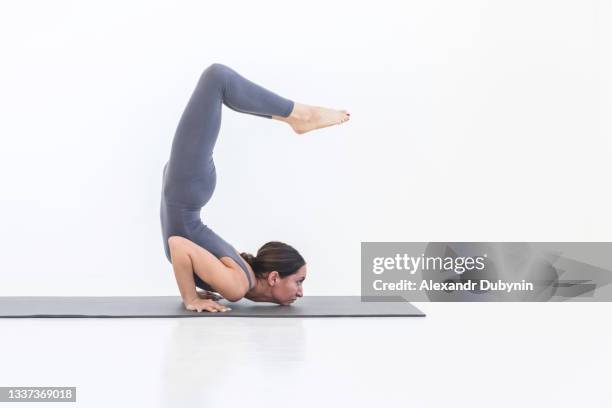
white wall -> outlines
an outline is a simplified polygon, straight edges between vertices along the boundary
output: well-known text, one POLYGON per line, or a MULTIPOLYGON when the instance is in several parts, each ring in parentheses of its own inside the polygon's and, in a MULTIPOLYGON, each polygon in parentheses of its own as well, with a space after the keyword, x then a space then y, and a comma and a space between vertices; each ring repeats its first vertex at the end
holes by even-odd
POLYGON ((0 193, 0 295, 178 295, 172 270, 163 253, 159 217, 161 174, 178 120, 203 68, 219 61, 275 92, 301 102, 348 109, 352 115, 348 124, 298 136, 282 123, 225 110, 221 134, 215 152, 219 180, 214 197, 205 209, 203 221, 238 249, 253 252, 267 240, 282 240, 300 249, 310 265, 305 294, 359 294, 361 241, 599 241, 612 239, 611 194, 608 180, 611 164, 612 52, 612 5, 603 1, 430 1, 408 2, 382 0, 372 3, 309 1, 299 8, 280 1, 237 2, 159 1, 126 2, 30 1, 3 3, 0 10, 0 171, 2 183, 0 193))

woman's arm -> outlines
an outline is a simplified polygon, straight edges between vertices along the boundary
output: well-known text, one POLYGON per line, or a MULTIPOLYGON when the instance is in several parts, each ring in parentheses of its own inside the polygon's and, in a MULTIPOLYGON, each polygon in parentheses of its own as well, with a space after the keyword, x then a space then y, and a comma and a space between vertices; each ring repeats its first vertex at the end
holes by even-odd
POLYGON ((168 240, 173 268, 179 290, 184 301, 189 301, 198 298, 193 273, 197 274, 200 278, 211 286, 228 301, 236 301, 242 298, 249 288, 248 280, 242 271, 238 268, 228 266, 207 250, 187 239, 179 236, 171 236, 168 240))
POLYGON ((177 284, 184 304, 186 305, 193 300, 198 298, 193 275, 192 262, 186 247, 176 236, 172 236, 168 240, 172 264, 177 284))

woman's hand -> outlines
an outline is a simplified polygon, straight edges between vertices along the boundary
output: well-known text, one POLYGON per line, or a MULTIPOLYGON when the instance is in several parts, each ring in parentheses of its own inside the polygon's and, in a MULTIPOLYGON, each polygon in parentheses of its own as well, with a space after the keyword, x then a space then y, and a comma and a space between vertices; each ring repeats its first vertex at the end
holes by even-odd
POLYGON ((209 299, 217 301, 223 299, 223 297, 216 293, 205 290, 201 291, 197 291, 197 293, 200 299, 209 299))
POLYGON ((198 298, 192 300, 188 302, 183 302, 187 310, 200 312, 204 310, 205 311, 212 312, 214 313, 219 311, 224 312, 232 309, 222 305, 211 299, 203 299, 198 297, 198 298))

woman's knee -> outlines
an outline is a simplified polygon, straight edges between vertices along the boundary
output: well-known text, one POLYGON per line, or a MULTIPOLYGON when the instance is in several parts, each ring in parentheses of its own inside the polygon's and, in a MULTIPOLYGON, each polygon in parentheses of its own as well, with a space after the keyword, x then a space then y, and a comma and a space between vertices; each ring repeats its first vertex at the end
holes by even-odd
POLYGON ((209 81, 221 84, 225 84, 229 75, 231 75, 232 70, 228 67, 222 64, 218 63, 213 63, 205 69, 202 75, 203 80, 209 81))

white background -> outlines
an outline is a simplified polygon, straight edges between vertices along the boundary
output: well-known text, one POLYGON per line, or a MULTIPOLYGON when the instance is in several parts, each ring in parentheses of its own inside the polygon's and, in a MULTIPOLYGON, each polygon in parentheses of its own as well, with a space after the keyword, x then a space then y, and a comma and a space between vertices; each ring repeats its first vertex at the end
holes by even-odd
POLYGON ((282 240, 300 250, 310 266, 305 294, 359 294, 360 241, 599 241, 612 239, 612 199, 609 186, 611 145, 612 35, 612 7, 605 1, 545 1, 309 2, 293 8, 285 2, 110 2, 26 1, 3 3, 1 13, 0 120, 0 246, 2 253, 1 295, 178 295, 171 267, 163 253, 159 216, 162 167, 168 158, 175 127, 201 72, 212 62, 224 63, 259 84, 298 102, 348 109, 352 118, 347 124, 297 136, 283 123, 240 114, 225 108, 221 133, 215 152, 218 175, 217 191, 203 213, 204 222, 240 250, 254 253, 267 240, 282 240))
MULTIPOLYGON (((219 179, 215 195, 205 209, 204 221, 238 249, 253 252, 267 240, 284 240, 300 250, 310 265, 305 294, 359 294, 360 241, 609 241, 612 237, 611 197, 609 184, 612 124, 612 5, 603 1, 381 1, 371 2, 153 2, 16 1, 0 5, 0 274, 0 295, 178 295, 171 267, 164 256, 158 214, 162 172, 178 120, 202 70, 213 62, 223 63, 279 94, 301 102, 348 109, 352 119, 344 125, 297 136, 284 124, 226 110, 215 157, 219 179)), ((191 406, 310 407, 316 406, 499 407, 609 407, 610 303, 474 304, 422 303, 427 318, 297 319, 195 318, 191 319, 0 319, 0 386, 76 386, 78 407, 118 405, 161 407, 191 406)))

